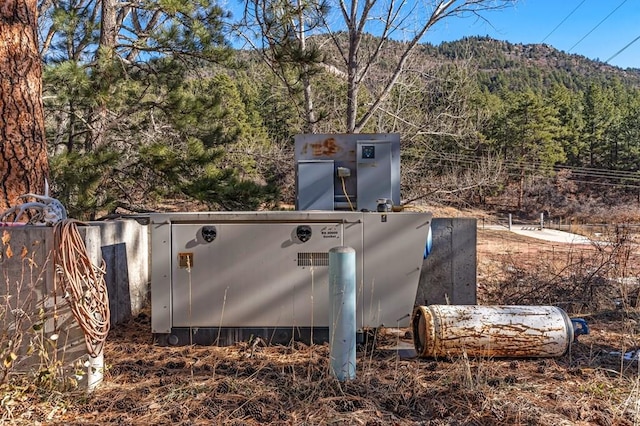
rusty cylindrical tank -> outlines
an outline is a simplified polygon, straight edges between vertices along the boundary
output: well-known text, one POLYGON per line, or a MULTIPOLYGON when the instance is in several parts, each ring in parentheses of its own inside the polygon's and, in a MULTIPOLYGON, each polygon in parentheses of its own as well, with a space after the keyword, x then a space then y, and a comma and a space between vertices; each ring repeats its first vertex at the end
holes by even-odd
POLYGON ((574 328, 572 321, 562 309, 551 306, 477 306, 432 305, 419 306, 414 309, 412 320, 414 346, 419 357, 449 357, 461 355, 465 352, 468 356, 481 357, 550 357, 561 356, 569 350, 574 338, 574 328))

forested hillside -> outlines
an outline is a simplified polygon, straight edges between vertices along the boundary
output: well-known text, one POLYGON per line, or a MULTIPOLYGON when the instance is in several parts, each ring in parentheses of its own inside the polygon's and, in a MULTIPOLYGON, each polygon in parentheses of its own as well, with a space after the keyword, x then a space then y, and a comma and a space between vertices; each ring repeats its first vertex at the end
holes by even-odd
POLYGON ((298 133, 399 132, 402 138, 402 189, 404 202, 442 203, 503 209, 519 213, 553 210, 564 215, 585 215, 586 206, 637 202, 640 192, 640 70, 624 70, 574 55, 568 55, 546 45, 518 45, 478 36, 436 46, 420 44, 405 58, 407 44, 363 35, 359 52, 374 52, 355 75, 343 59, 351 40, 346 32, 279 43, 274 50, 233 50, 226 41, 224 27, 225 12, 212 3, 196 12, 184 5, 183 18, 175 27, 152 31, 153 18, 139 9, 132 28, 117 20, 114 31, 130 43, 112 44, 110 54, 91 40, 91 10, 57 10, 55 15, 44 14, 44 28, 56 28, 41 50, 44 62, 44 99, 53 188, 75 218, 95 218, 113 212, 140 212, 173 208, 237 210, 271 208, 293 203, 294 164, 292 150, 293 136, 298 133))
POLYGON ((487 37, 470 37, 454 42, 445 42, 438 46, 426 46, 425 55, 445 58, 451 60, 458 58, 472 56, 478 69, 478 79, 481 85, 492 92, 507 90, 519 90, 530 88, 536 91, 547 92, 559 83, 573 91, 587 90, 591 83, 605 84, 613 79, 619 79, 625 87, 640 88, 640 69, 622 69, 578 55, 570 55, 545 44, 524 45, 495 40, 487 37))

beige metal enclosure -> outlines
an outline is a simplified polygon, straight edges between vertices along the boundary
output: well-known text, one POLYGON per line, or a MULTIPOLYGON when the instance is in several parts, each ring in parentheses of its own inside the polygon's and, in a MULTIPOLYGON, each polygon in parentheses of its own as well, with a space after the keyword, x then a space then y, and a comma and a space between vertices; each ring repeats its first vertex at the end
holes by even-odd
POLYGON ((151 286, 152 308, 152 329, 162 344, 211 343, 230 344, 255 334, 272 341, 305 340, 325 340, 329 325, 328 252, 332 247, 349 246, 356 250, 357 288, 357 324, 360 329, 383 326, 408 326, 415 299, 431 215, 427 213, 327 212, 297 212, 171 213, 150 215, 152 278, 151 286))

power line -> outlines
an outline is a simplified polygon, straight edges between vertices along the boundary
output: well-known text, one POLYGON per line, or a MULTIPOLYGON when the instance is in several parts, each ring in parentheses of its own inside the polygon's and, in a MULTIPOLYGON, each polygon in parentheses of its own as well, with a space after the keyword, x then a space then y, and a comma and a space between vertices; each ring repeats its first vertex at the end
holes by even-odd
POLYGON ((582 0, 562 21, 548 34, 547 34, 541 42, 542 43, 558 29, 583 3, 587 0, 582 0))
POLYGON ((609 58, 605 61, 607 63, 625 50, 638 40, 640 39, 640 35, 637 37, 609 58))
MULTIPOLYGON (((563 170, 567 170, 571 172, 573 176, 571 181, 587 183, 578 178, 584 178, 614 180, 620 181, 620 183, 610 183, 594 181, 589 181, 590 184, 634 188, 640 188, 640 173, 638 172, 607 169, 601 169, 561 165, 554 165, 549 168, 556 171, 563 170)), ((472 155, 465 154, 443 153, 432 152, 433 158, 445 161, 468 165, 478 164, 478 158, 472 155)), ((530 172, 534 172, 545 166, 541 161, 530 161, 526 163, 519 163, 515 161, 502 160, 502 164, 511 169, 518 169, 530 172)), ((510 176, 519 176, 515 172, 506 170, 506 174, 510 176)))
POLYGON ((580 43, 587 37, 614 13, 623 5, 629 0, 623 0, 618 6, 603 19, 593 28, 584 36, 570 48, 567 52, 569 53, 575 47, 580 43))

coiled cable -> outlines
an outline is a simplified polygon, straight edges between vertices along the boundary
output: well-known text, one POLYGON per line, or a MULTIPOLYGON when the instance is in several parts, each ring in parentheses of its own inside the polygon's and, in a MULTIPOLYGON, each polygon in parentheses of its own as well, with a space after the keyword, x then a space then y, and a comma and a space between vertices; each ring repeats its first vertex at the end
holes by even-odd
POLYGON ((61 287, 70 306, 72 312, 84 334, 85 342, 89 356, 96 358, 101 352, 110 327, 110 314, 107 287, 104 278, 106 270, 103 258, 100 267, 93 265, 88 255, 85 243, 78 230, 77 223, 83 223, 73 219, 66 219, 56 223, 54 227, 54 253, 55 277, 56 283, 61 283, 61 287))

